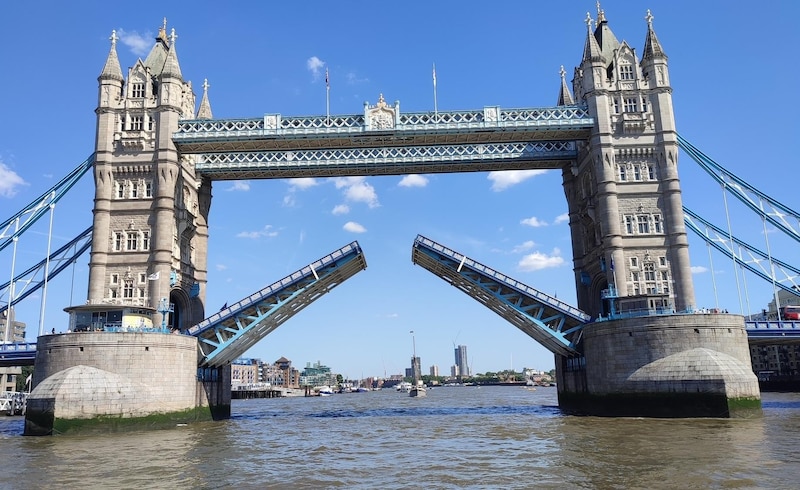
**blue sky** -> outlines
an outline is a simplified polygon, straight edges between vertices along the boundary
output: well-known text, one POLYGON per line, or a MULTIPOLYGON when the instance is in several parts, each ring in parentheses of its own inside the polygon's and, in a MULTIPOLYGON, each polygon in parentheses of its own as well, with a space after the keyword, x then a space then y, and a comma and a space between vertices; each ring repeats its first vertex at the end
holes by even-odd
MULTIPOLYGON (((325 68, 330 72, 330 109, 333 114, 362 113, 364 101, 399 100, 402 112, 433 110, 432 65, 436 64, 438 105, 440 111, 501 107, 554 106, 562 64, 570 75, 584 48, 586 11, 596 18, 595 2, 454 2, 240 2, 223 7, 219 2, 136 2, 136 7, 100 2, 5 2, 0 17, 0 50, 4 66, 0 84, 0 219, 9 217, 73 169, 93 151, 98 77, 106 57, 112 28, 121 36, 118 51, 123 71, 148 52, 164 16, 178 35, 177 50, 184 78, 193 82, 199 101, 203 79, 209 79, 211 104, 215 118, 259 117, 266 113, 320 115, 326 113, 325 68)), ((363 246, 369 267, 321 298, 251 349, 247 356, 273 361, 284 355, 299 367, 318 360, 349 377, 401 373, 410 363, 413 329, 425 373, 433 363, 445 374, 453 363, 453 344, 467 345, 473 371, 554 367, 552 355, 529 337, 410 260, 412 240, 420 233, 543 291, 575 304, 568 225, 562 219, 567 210, 558 170, 536 175, 478 173, 354 179, 281 180, 214 183, 211 215, 207 314, 243 297, 355 239, 363 246)), ((728 1, 654 1, 646 2, 605 1, 601 4, 614 34, 642 52, 646 9, 652 10, 656 32, 669 58, 678 132, 719 163, 793 209, 800 208, 795 177, 798 158, 793 149, 800 133, 795 101, 798 1, 746 3, 733 8, 728 1)), ((679 163, 685 205, 723 228, 727 225, 721 189, 685 154, 679 163)), ((87 256, 51 283, 45 309, 45 330, 65 328, 67 317, 62 308, 86 300, 87 256)), ((89 175, 56 207, 53 249, 69 240, 90 224, 93 183, 89 175)), ((716 305, 708 251, 703 242, 689 235, 698 307, 716 305)), ((734 270, 729 259, 712 254, 719 306, 740 313, 734 270)), ((45 220, 21 239, 16 270, 22 271, 45 256, 47 225, 45 220)), ((765 244, 760 220, 729 198, 734 234, 754 244, 765 244)), ((740 281, 744 310, 758 311, 772 298, 772 287, 750 275, 740 281)), ((28 340, 34 340, 40 320, 41 298, 37 293, 17 308, 17 318, 29 324, 28 340)), ((773 255, 796 266, 800 260, 797 244, 768 232, 773 255)), ((8 248, 0 253, 0 277, 10 278, 11 256, 8 248)))

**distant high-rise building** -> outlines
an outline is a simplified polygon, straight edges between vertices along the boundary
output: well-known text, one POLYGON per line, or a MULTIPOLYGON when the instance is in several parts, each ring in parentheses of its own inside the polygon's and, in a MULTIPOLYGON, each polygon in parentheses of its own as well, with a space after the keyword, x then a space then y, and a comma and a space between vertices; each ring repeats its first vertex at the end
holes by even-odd
POLYGON ((411 378, 416 379, 421 378, 422 374, 421 367, 421 361, 420 357, 412 357, 411 362, 412 360, 411 369, 411 378))
POLYGON ((439 377, 439 369, 437 365, 432 365, 430 368, 430 375, 433 377, 439 377))
POLYGON ((455 350, 455 364, 458 368, 457 376, 463 377, 467 377, 471 375, 468 364, 467 349, 466 345, 459 345, 455 350))

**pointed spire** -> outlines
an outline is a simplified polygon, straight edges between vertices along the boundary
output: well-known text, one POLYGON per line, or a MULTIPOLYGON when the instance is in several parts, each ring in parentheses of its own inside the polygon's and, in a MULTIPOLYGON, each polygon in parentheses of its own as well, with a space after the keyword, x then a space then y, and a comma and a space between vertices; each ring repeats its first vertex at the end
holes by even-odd
POLYGON ((590 61, 601 61, 605 63, 603 56, 597 41, 592 31, 592 21, 590 13, 587 11, 587 16, 585 21, 587 25, 587 38, 585 43, 584 52, 582 60, 583 62, 590 61))
POLYGON ((166 44, 168 43, 167 32, 166 34, 167 23, 167 19, 168 18, 164 17, 162 26, 160 26, 158 34, 156 38, 158 40, 160 40, 166 44))
POLYGON ((111 42, 111 48, 100 76, 101 79, 110 79, 122 81, 124 80, 116 50, 116 42, 118 38, 115 30, 113 30, 110 38, 111 42))
POLYGON ((645 18, 648 24, 645 44, 643 52, 643 61, 657 57, 667 58, 654 31, 652 23, 653 17, 649 9, 645 18))
POLYGON ((557 106, 574 105, 574 100, 570 92, 565 79, 566 72, 562 64, 560 70, 561 86, 558 99, 557 106))
POLYGON ((176 42, 177 36, 173 27, 170 37, 170 45, 161 75, 164 77, 173 77, 182 79, 182 73, 178 62, 176 48, 176 42))
POLYGON ((209 86, 207 79, 204 79, 203 88, 203 93, 200 105, 198 111, 197 115, 197 119, 212 119, 213 117, 209 100, 208 99, 208 90, 209 86))

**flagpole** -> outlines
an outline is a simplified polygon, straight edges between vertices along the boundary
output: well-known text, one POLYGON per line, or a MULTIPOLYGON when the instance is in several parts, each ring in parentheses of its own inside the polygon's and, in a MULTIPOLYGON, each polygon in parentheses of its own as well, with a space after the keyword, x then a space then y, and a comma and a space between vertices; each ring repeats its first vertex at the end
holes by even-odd
POLYGON ((330 126, 330 119, 329 98, 330 92, 329 75, 328 68, 326 68, 325 80, 326 86, 326 124, 330 126))
POLYGON ((435 62, 433 65, 433 69, 432 73, 433 77, 433 83, 434 105, 434 110, 435 116, 438 115, 437 94, 437 81, 436 77, 435 62))

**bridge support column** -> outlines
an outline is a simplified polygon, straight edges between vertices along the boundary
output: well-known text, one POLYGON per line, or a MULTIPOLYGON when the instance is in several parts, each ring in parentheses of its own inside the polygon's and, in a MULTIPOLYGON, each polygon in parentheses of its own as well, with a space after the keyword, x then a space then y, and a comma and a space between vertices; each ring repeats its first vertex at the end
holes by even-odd
POLYGON ((183 423, 226 418, 230 416, 230 366, 198 370, 198 347, 196 338, 177 334, 90 332, 40 336, 37 343, 37 354, 31 393, 28 399, 24 435, 47 435, 74 432, 111 432, 132 429, 171 427, 183 423))
POLYGON ((760 391, 757 378, 752 370, 747 337, 742 316, 727 314, 689 314, 639 317, 587 324, 583 331, 584 358, 556 358, 559 404, 563 410, 579 414, 601 416, 706 417, 748 417, 761 415, 760 391))

